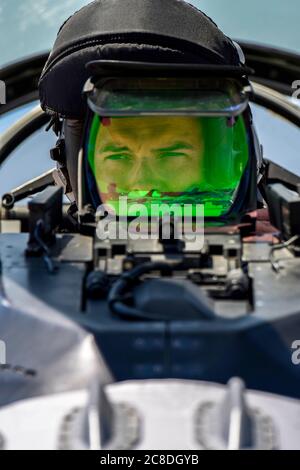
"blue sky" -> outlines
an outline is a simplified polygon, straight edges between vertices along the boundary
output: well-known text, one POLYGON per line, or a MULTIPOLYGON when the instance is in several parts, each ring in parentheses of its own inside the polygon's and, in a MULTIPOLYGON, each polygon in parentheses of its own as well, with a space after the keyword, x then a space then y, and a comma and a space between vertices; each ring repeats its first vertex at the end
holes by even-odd
MULTIPOLYGON (((244 39, 256 42, 270 44, 300 52, 300 30, 298 23, 300 9, 299 0, 289 0, 285 2, 281 0, 236 0, 190 0, 190 2, 204 11, 216 21, 226 34, 238 39, 244 39)), ((49 50, 54 40, 59 27, 68 16, 81 7, 90 2, 83 0, 0 0, 0 67, 12 61, 32 54, 49 50)))
POLYGON ((300 52, 300 30, 299 26, 300 10, 300 5, 299 0, 290 0, 286 1, 278 0, 195 0, 190 2, 204 11, 216 21, 219 26, 228 35, 232 36, 237 39, 244 39, 256 42, 274 45, 282 48, 294 50, 300 52))

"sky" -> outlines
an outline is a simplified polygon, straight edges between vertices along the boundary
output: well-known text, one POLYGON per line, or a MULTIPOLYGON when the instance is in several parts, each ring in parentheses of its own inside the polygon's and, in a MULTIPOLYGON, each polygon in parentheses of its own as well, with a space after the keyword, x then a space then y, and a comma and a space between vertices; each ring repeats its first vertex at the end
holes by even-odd
MULTIPOLYGON (((300 30, 298 22, 300 7, 299 0, 289 0, 285 2, 281 0, 236 0, 190 0, 190 2, 201 9, 215 20, 224 32, 234 38, 273 45, 300 52, 300 30)), ((13 61, 36 53, 48 51, 53 43, 60 25, 74 12, 89 2, 84 0, 0 0, 0 67, 13 61)))

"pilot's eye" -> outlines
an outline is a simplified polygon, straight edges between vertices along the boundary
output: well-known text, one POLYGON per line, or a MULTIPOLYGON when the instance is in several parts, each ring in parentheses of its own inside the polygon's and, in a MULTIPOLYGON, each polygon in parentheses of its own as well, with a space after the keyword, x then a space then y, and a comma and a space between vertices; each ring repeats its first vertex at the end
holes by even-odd
POLYGON ((122 153, 118 154, 115 154, 109 155, 104 158, 105 161, 130 161, 132 159, 131 155, 122 153))
POLYGON ((186 153, 182 152, 163 152, 158 155, 159 160, 160 159, 166 159, 176 157, 186 157, 186 153))

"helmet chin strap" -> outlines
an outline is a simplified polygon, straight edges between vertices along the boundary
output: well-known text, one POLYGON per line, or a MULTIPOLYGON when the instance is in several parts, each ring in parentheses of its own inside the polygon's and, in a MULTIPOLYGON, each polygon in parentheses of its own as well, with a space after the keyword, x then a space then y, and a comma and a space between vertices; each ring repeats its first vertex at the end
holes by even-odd
POLYGON ((58 162, 58 172, 64 180, 66 184, 65 193, 71 202, 76 202, 78 207, 78 156, 82 144, 83 130, 84 122, 79 120, 75 120, 65 119, 63 122, 60 138, 64 143, 64 157, 63 161, 58 162))
POLYGON ((74 197, 66 165, 66 156, 65 141, 63 131, 63 121, 58 114, 54 114, 51 119, 49 124, 46 129, 47 133, 51 128, 58 138, 58 139, 54 148, 50 149, 50 156, 52 160, 56 162, 57 169, 53 171, 53 178, 56 185, 62 187, 65 195, 69 198, 70 202, 74 202, 74 197))
POLYGON ((78 155, 81 144, 83 127, 82 121, 72 120, 62 120, 58 115, 54 115, 51 120, 46 130, 48 132, 51 128, 58 138, 55 147, 50 150, 50 156, 52 160, 56 162, 57 169, 53 173, 53 177, 56 185, 62 187, 65 195, 67 196, 71 203, 77 203, 77 179, 78 155))

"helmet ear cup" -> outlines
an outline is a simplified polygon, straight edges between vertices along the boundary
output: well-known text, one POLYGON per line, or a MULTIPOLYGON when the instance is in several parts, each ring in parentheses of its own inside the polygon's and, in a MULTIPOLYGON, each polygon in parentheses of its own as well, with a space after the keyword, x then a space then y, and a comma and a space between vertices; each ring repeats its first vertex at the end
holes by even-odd
POLYGON ((79 152, 81 148, 83 137, 84 122, 80 120, 75 120, 65 119, 63 126, 63 130, 65 141, 66 163, 69 178, 73 193, 76 203, 78 203, 78 158, 79 152))

